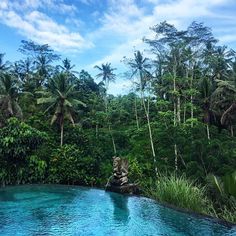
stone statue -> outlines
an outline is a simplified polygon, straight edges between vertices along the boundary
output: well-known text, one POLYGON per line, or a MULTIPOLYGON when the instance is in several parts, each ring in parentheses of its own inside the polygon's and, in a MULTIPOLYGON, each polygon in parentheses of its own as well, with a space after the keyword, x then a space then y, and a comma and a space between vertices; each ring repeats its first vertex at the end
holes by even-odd
POLYGON ((120 158, 121 157, 113 157, 113 174, 108 181, 108 182, 106 186, 106 190, 122 193, 137 193, 137 185, 135 184, 129 184, 128 181, 128 169, 129 165, 128 160, 120 158))
POLYGON ((113 177, 111 181, 111 184, 118 186, 121 186, 128 183, 128 160, 121 159, 120 157, 113 157, 113 177))

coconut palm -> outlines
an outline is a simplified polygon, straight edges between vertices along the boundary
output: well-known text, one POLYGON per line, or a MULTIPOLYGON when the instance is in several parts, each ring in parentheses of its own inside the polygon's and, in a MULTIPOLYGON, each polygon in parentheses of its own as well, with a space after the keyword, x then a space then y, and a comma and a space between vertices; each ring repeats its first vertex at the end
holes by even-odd
POLYGON ((11 75, 6 73, 2 73, 0 76, 0 104, 1 116, 6 119, 13 116, 20 118, 22 118, 22 111, 18 103, 18 96, 19 94, 17 80, 11 75))
POLYGON ((201 103, 204 114, 203 120, 206 125, 207 135, 209 141, 210 139, 210 133, 209 126, 211 118, 213 111, 212 113, 210 105, 211 103, 211 96, 213 91, 213 87, 212 82, 209 78, 205 77, 203 77, 200 82, 199 89, 200 93, 201 103))
POLYGON ((61 73, 57 75, 50 79, 48 85, 48 89, 44 91, 39 91, 36 93, 41 94, 41 98, 37 99, 37 104, 47 104, 48 106, 45 112, 49 112, 49 111, 53 110, 53 115, 51 120, 51 124, 57 121, 59 123, 61 132, 60 138, 60 142, 61 146, 63 145, 64 125, 65 119, 68 119, 75 126, 73 115, 77 110, 79 106, 86 106, 85 104, 77 99, 78 91, 75 90, 75 85, 70 83, 65 73, 61 73))
POLYGON ((231 81, 227 81, 217 80, 217 87, 213 94, 212 95, 212 102, 211 106, 215 113, 220 117, 221 117, 221 124, 230 128, 232 137, 234 135, 233 126, 234 123, 236 119, 235 113, 236 115, 236 89, 233 82, 231 81))
POLYGON ((48 78, 50 77, 50 73, 52 70, 52 65, 51 67, 52 60, 48 58, 48 57, 44 55, 39 55, 41 56, 37 56, 35 61, 34 62, 36 70, 37 82, 37 88, 43 85, 48 78))
POLYGON ((67 58, 63 60, 62 61, 62 66, 59 66, 59 67, 62 71, 62 72, 66 73, 68 77, 71 81, 71 82, 75 82, 77 78, 76 78, 75 74, 78 74, 78 72, 72 69, 76 66, 74 65, 72 65, 70 60, 67 58))
POLYGON ((107 93, 110 81, 111 82, 115 82, 116 76, 113 72, 113 71, 117 69, 116 68, 112 68, 111 65, 111 63, 108 63, 104 64, 100 65, 102 66, 97 66, 96 64, 95 68, 96 68, 101 71, 100 72, 96 77, 98 78, 102 78, 102 82, 104 83, 106 92, 105 97, 105 101, 106 113, 107 111, 107 105, 108 107, 107 100, 107 93))
POLYGON ((111 65, 111 63, 105 63, 107 64, 102 64, 101 67, 96 65, 95 68, 97 68, 100 72, 101 73, 97 74, 97 78, 102 78, 100 85, 103 83, 105 85, 104 98, 105 104, 105 108, 107 119, 109 132, 111 136, 113 147, 114 153, 116 156, 116 152, 117 152, 115 143, 111 128, 111 126, 109 122, 108 115, 108 107, 107 92, 109 87, 109 83, 115 81, 116 75, 112 72, 117 69, 116 68, 112 68, 111 65))
POLYGON ((30 58, 25 59, 27 60, 20 60, 19 63, 19 67, 21 72, 22 78, 21 78, 23 82, 29 82, 29 81, 32 77, 33 68, 32 61, 30 58))
POLYGON ((72 70, 75 66, 76 65, 72 65, 70 60, 67 58, 63 60, 62 59, 62 64, 64 65, 60 66, 63 71, 69 73, 75 73, 77 72, 72 70))
POLYGON ((149 98, 148 100, 148 104, 146 105, 144 94, 145 89, 147 84, 152 76, 151 75, 149 71, 151 67, 150 63, 148 58, 143 57, 143 56, 140 51, 138 51, 134 53, 134 59, 130 59, 127 64, 131 67, 132 71, 132 76, 137 76, 139 80, 139 82, 137 85, 141 95, 141 99, 145 114, 147 121, 148 128, 151 147, 153 158, 155 169, 156 175, 157 173, 156 160, 156 155, 153 140, 152 130, 151 128, 149 112, 149 98))
POLYGON ((4 53, 0 53, 0 73, 6 72, 9 68, 8 64, 9 64, 8 60, 7 62, 4 62, 4 56, 5 54, 4 53))
POLYGON ((112 72, 117 69, 116 68, 112 68, 111 65, 111 63, 105 63, 107 64, 102 64, 101 67, 96 65, 95 68, 99 69, 102 72, 98 74, 97 73, 97 78, 101 78, 102 76, 102 82, 103 80, 106 86, 107 89, 108 87, 110 82, 114 82, 116 77, 116 75, 112 72))

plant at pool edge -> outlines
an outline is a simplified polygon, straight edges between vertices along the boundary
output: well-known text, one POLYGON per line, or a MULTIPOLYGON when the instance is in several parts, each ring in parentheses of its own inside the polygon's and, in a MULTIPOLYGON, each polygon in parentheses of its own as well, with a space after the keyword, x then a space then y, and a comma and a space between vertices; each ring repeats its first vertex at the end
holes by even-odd
POLYGON ((153 183, 151 188, 150 186, 146 191, 147 195, 154 198, 159 201, 164 203, 168 203, 177 207, 187 209, 195 212, 207 214, 211 213, 212 205, 210 201, 205 194, 205 188, 197 185, 195 185, 193 181, 189 180, 184 176, 179 177, 173 174, 168 176, 161 175, 156 182, 153 183))

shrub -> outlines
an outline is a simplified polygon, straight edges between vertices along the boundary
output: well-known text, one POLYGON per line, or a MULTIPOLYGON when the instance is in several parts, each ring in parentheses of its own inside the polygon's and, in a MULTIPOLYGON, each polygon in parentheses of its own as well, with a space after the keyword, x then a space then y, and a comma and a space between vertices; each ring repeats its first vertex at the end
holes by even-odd
POLYGON ((27 168, 28 166, 27 174, 27 182, 34 183, 44 182, 45 177, 46 173, 47 164, 46 161, 42 160, 37 156, 36 155, 32 155, 28 158, 27 163, 27 168))
POLYGON ((49 182, 55 183, 70 184, 95 185, 96 179, 93 174, 95 171, 95 160, 89 156, 84 155, 83 151, 82 151, 74 145, 65 145, 53 151, 53 153, 49 165, 49 182))
POLYGON ((218 217, 224 220, 234 223, 236 223, 236 213, 235 215, 236 209, 236 204, 235 202, 231 202, 231 206, 229 207, 230 206, 225 206, 225 205, 219 209, 219 213, 217 214, 217 218, 218 217))
POLYGON ((7 122, 6 126, 0 129, 0 162, 1 166, 0 175, 1 185, 10 184, 15 184, 15 183, 19 184, 23 182, 28 182, 27 175, 28 177, 27 161, 27 157, 31 155, 45 140, 47 136, 45 133, 41 132, 34 128, 22 122, 15 118, 10 118, 7 122))
POLYGON ((4 156, 6 159, 10 158, 11 160, 19 158, 22 159, 32 152, 34 150, 38 148, 43 142, 45 140, 46 134, 37 130, 28 125, 23 122, 20 121, 15 118, 10 118, 7 123, 7 124, 4 128, 0 129, 0 155, 4 156))
POLYGON ((208 213, 210 209, 211 205, 210 201, 206 198, 205 193, 205 188, 195 185, 194 186, 194 182, 187 179, 184 176, 178 177, 175 175, 171 175, 169 176, 160 176, 156 182, 151 185, 153 186, 147 189, 147 194, 152 197, 159 201, 164 203, 168 203, 175 206, 186 209, 196 212, 201 213, 208 213))

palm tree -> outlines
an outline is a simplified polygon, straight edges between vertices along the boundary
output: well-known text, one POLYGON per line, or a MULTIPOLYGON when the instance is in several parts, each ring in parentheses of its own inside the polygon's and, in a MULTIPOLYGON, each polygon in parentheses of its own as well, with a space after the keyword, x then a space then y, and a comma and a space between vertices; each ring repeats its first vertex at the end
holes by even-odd
POLYGON ((117 69, 116 68, 112 68, 111 65, 111 63, 105 63, 107 64, 102 64, 101 67, 96 65, 95 68, 97 68, 100 72, 101 73, 97 74, 97 78, 102 78, 102 81, 101 81, 105 86, 105 91, 104 95, 105 107, 106 115, 107 117, 108 127, 111 137, 113 146, 114 154, 116 155, 117 152, 115 143, 111 128, 111 126, 109 122, 108 113, 108 109, 107 92, 109 87, 109 83, 115 81, 116 75, 112 72, 117 69))
POLYGON ((14 116, 20 118, 22 118, 22 111, 18 103, 18 85, 16 79, 11 75, 6 73, 2 73, 0 76, 0 100, 1 116, 5 118, 8 118, 14 116))
POLYGON ((106 113, 108 108, 107 105, 108 107, 107 100, 107 93, 110 81, 111 82, 115 82, 116 76, 113 72, 113 71, 117 69, 116 68, 112 68, 111 65, 111 63, 105 63, 107 64, 102 64, 101 67, 100 67, 96 65, 95 68, 96 68, 101 71, 99 72, 101 73, 97 74, 97 78, 102 78, 102 82, 104 83, 106 92, 105 95, 105 103, 106 113))
POLYGON ((37 56, 36 60, 34 62, 36 70, 37 80, 36 79, 37 84, 37 88, 38 88, 43 85, 44 82, 50 77, 50 73, 52 69, 52 66, 49 64, 52 63, 52 60, 50 59, 45 55, 39 55, 41 56, 37 56))
POLYGON ((151 147, 153 158, 155 169, 156 175, 157 173, 156 160, 156 155, 154 147, 152 131, 150 122, 149 109, 149 98, 148 100, 148 104, 146 105, 144 94, 145 89, 147 84, 152 76, 151 75, 149 71, 151 67, 150 63, 148 59, 149 58, 144 58, 140 51, 138 51, 134 53, 134 59, 129 60, 128 63, 132 70, 132 76, 137 75, 139 79, 138 88, 140 90, 141 100, 144 110, 146 116, 149 133, 149 135, 151 147))
POLYGON ((76 65, 72 65, 70 60, 67 58, 63 60, 62 59, 62 64, 64 65, 60 66, 64 72, 70 73, 73 72, 71 73, 76 73, 76 71, 72 71, 72 70, 75 66, 76 65))
POLYGON ((32 60, 29 58, 25 59, 27 60, 20 60, 18 65, 19 65, 20 70, 22 79, 22 82, 27 83, 25 82, 29 82, 32 77, 33 68, 32 64, 32 60))
POLYGON ((212 83, 210 79, 206 77, 203 77, 200 82, 200 86, 199 87, 201 99, 203 111, 204 111, 204 115, 203 120, 206 125, 207 137, 209 141, 210 139, 210 133, 209 126, 211 118, 213 111, 212 113, 210 105, 211 103, 211 97, 213 90, 213 88, 212 83))
POLYGON ((72 65, 70 60, 67 58, 63 60, 62 61, 62 66, 59 66, 60 70, 61 68, 63 72, 67 74, 68 78, 72 81, 70 82, 75 82, 76 78, 77 79, 75 75, 76 74, 78 74, 78 72, 72 69, 76 66, 74 65, 72 65))
POLYGON ((0 53, 0 73, 6 72, 9 68, 8 66, 9 62, 8 61, 4 63, 4 59, 3 59, 5 54, 4 53, 0 53))
POLYGON ((64 127, 64 122, 66 118, 75 126, 73 115, 77 110, 78 106, 82 105, 83 107, 87 106, 82 102, 77 99, 78 91, 75 90, 75 85, 70 83, 65 73, 61 73, 56 75, 51 79, 49 80, 48 89, 44 91, 38 91, 37 93, 41 94, 41 98, 37 99, 37 104, 48 104, 48 108, 44 111, 47 112, 53 110, 53 115, 51 121, 51 125, 56 121, 59 123, 61 132, 60 138, 60 142, 61 146, 63 145, 64 127))
POLYGON ((228 81, 216 80, 217 84, 217 89, 213 92, 212 97, 212 102, 211 106, 214 111, 220 118, 221 124, 230 128, 231 133, 232 137, 234 135, 233 126, 234 121, 235 123, 236 116, 235 118, 236 106, 236 89, 234 85, 234 82, 230 81, 228 81))

